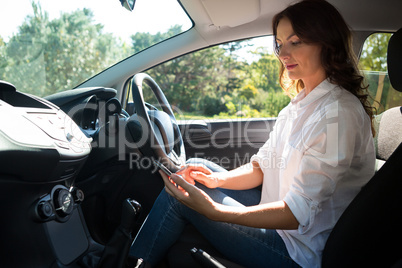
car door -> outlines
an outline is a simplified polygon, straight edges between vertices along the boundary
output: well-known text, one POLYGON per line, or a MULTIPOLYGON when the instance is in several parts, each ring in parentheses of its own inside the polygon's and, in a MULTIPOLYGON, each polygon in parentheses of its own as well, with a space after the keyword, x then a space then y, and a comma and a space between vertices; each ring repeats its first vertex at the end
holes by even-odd
POLYGON ((238 119, 216 120, 203 120, 181 123, 181 129, 186 150, 187 158, 202 158, 213 162, 228 170, 233 169, 249 162, 250 159, 267 140, 276 120, 275 118, 261 118, 257 119, 238 119))

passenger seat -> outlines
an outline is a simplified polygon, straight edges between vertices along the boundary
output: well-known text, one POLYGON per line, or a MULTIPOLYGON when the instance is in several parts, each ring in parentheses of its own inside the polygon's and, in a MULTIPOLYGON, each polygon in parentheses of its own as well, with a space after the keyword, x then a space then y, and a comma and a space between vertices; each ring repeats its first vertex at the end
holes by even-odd
POLYGON ((374 122, 376 133, 375 139, 376 157, 376 171, 378 171, 388 159, 402 141, 402 107, 398 106, 387 110, 375 117, 374 122))

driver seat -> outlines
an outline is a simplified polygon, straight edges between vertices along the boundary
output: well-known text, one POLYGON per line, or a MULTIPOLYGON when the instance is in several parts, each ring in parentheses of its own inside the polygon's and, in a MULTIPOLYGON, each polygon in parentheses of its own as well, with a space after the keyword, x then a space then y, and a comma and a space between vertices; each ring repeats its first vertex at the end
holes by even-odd
MULTIPOLYGON (((402 107, 395 107, 384 112, 381 119, 377 135, 377 158, 386 160, 384 164, 367 184, 361 190, 342 215, 329 236, 323 252, 322 267, 402 267, 402 252, 399 245, 402 240, 402 218, 400 214, 400 206, 402 202, 402 164, 402 107)), ((388 71, 390 82, 395 89, 402 92, 402 69, 400 65, 402 58, 402 28, 391 37, 388 47, 388 71)))

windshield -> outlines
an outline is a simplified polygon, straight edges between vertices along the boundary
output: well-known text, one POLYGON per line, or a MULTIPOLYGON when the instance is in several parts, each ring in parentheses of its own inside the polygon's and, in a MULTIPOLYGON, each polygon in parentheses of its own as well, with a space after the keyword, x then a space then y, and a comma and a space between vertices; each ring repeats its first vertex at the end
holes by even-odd
POLYGON ((54 93, 73 88, 103 70, 129 56, 172 36, 188 30, 193 24, 177 0, 137 0, 134 11, 130 12, 123 7, 119 0, 71 0, 67 1, 45 0, 4 1, 0 11, 0 80, 5 80, 15 85, 18 90, 43 97, 54 93))

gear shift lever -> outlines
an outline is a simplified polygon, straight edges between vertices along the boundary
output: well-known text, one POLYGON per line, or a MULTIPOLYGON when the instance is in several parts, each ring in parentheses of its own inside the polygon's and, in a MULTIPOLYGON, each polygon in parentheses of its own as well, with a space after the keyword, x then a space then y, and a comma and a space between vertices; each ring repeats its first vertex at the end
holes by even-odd
POLYGON ((118 227, 109 241, 106 245, 104 250, 100 261, 98 267, 110 267, 123 268, 126 260, 128 253, 130 247, 133 239, 132 234, 133 228, 140 214, 141 210, 141 205, 136 201, 132 199, 126 199, 123 203, 122 212, 121 223, 119 227, 118 227))
POLYGON ((134 226, 139 217, 142 208, 140 204, 136 201, 132 199, 128 198, 129 199, 124 200, 122 210, 121 223, 120 228, 121 226, 122 230, 127 232, 127 234, 132 232, 134 226))

